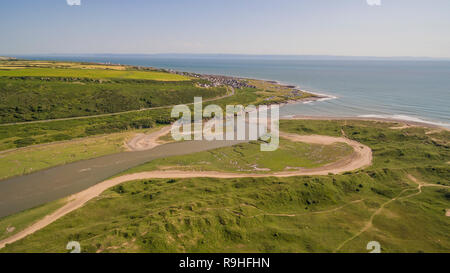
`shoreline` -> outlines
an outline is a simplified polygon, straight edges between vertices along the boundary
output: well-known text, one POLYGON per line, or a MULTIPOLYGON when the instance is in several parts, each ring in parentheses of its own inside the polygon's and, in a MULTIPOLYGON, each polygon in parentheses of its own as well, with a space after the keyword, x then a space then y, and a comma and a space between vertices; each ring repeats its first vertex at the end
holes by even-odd
POLYGON ((211 74, 193 72, 181 71, 170 69, 160 68, 164 71, 174 74, 197 78, 201 78, 209 80, 217 78, 225 78, 231 79, 237 82, 248 81, 250 80, 264 82, 276 85, 282 88, 286 88, 293 92, 299 92, 311 95, 310 97, 294 99, 289 99, 283 102, 273 103, 281 106, 289 104, 301 103, 308 103, 316 101, 328 100, 332 99, 336 99, 339 97, 332 95, 326 94, 309 91, 302 89, 299 85, 282 82, 277 80, 246 77, 229 75, 211 74))
POLYGON ((450 128, 446 128, 446 127, 435 124, 424 122, 404 120, 401 119, 376 117, 362 117, 354 116, 356 117, 348 116, 312 116, 294 115, 289 116, 280 117, 281 120, 336 120, 334 121, 341 120, 353 120, 370 121, 374 121, 390 123, 398 123, 403 124, 409 127, 421 127, 435 129, 440 129, 450 131, 450 128))
MULTIPOLYGON (((327 120, 363 120, 370 121, 393 122, 404 124, 410 126, 415 126, 438 129, 437 128, 446 130, 450 132, 450 125, 440 121, 428 121, 421 118, 423 117, 417 117, 418 120, 411 120, 399 118, 391 117, 377 117, 376 115, 368 114, 356 116, 334 116, 336 115, 328 116, 327 115, 321 116, 295 115, 289 115, 279 118, 282 119, 294 119, 327 120)), ((329 100, 338 99, 339 97, 332 95, 320 93, 317 93, 301 89, 299 85, 291 85, 275 80, 255 79, 258 80, 265 81, 270 83, 279 85, 283 87, 291 88, 293 90, 298 90, 301 92, 314 95, 306 98, 289 100, 285 102, 279 103, 277 104, 281 106, 296 104, 305 104, 329 100)), ((396 116, 395 114, 391 114, 390 116, 396 116)), ((388 113, 384 116, 389 116, 388 113)))
MULTIPOLYGON (((258 78, 247 77, 227 75, 211 74, 194 72, 182 71, 171 69, 148 66, 112 63, 108 63, 107 65, 114 66, 122 66, 139 69, 151 69, 160 70, 168 73, 188 76, 196 78, 226 78, 231 79, 237 82, 252 80, 260 81, 275 84, 281 87, 287 88, 293 91, 297 91, 312 95, 310 97, 294 99, 288 99, 285 101, 274 103, 282 107, 286 105, 297 104, 305 104, 329 100, 338 99, 338 96, 314 92, 302 89, 299 85, 284 82, 277 80, 258 78)), ((408 125, 432 128, 439 128, 447 130, 450 130, 450 124, 436 120, 430 121, 425 120, 421 117, 413 118, 419 120, 411 120, 392 117, 384 117, 380 114, 380 118, 369 113, 358 116, 313 116, 291 115, 279 118, 282 119, 287 119, 288 116, 295 118, 300 117, 311 119, 324 120, 335 120, 339 119, 344 120, 364 120, 377 121, 396 122, 408 125)), ((46 122, 61 120, 65 120, 89 118, 93 118, 101 116, 110 116, 123 114, 131 112, 142 111, 153 109, 171 107, 169 106, 161 106, 157 107, 119 112, 87 116, 71 117, 58 119, 42 120, 20 122, 8 123, 2 123, 0 126, 17 125, 22 124, 46 122)), ((100 62, 87 62, 91 64, 105 64, 100 62)), ((212 100, 220 99, 229 95, 211 99, 212 100)), ((396 116, 396 114, 387 114, 384 116, 396 116)), ((224 85, 233 88, 233 87, 225 83, 221 83, 224 85)))
MULTIPOLYGON (((310 101, 316 101, 319 99, 335 99, 339 98, 337 96, 328 94, 320 93, 315 92, 302 89, 303 88, 299 85, 292 84, 276 80, 262 79, 253 79, 256 80, 265 81, 271 83, 279 85, 283 87, 289 88, 293 90, 298 90, 298 91, 314 95, 316 99, 310 101)), ((304 99, 300 101, 308 101, 304 99)), ((292 100, 295 101, 297 100, 292 100)))

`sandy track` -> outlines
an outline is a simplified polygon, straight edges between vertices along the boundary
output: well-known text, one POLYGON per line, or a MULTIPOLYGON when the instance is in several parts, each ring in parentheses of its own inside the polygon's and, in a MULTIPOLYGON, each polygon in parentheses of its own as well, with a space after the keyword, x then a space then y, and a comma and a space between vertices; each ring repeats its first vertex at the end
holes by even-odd
POLYGON ((160 141, 158 141, 159 138, 165 135, 170 132, 171 128, 171 126, 166 126, 159 130, 151 133, 149 134, 145 134, 141 133, 136 135, 133 139, 126 143, 127 149, 127 150, 132 151, 142 151, 151 149, 159 145, 164 144, 164 142, 160 141))
MULTIPOLYGON (((76 194, 70 196, 67 204, 23 230, 0 242, 0 248, 23 238, 43 228, 69 213, 81 207, 90 200, 96 197, 109 188, 128 181, 143 179, 168 178, 193 178, 197 177, 220 178, 271 177, 286 177, 308 175, 326 175, 330 173, 339 173, 356 170, 370 165, 372 161, 372 152, 370 148, 358 142, 342 137, 335 137, 315 135, 304 136, 279 132, 280 136, 295 141, 317 144, 328 145, 338 142, 343 142, 351 146, 354 150, 353 154, 339 161, 317 168, 300 170, 285 172, 278 172, 270 174, 234 173, 229 173, 209 171, 205 172, 201 171, 182 171, 176 170, 143 172, 125 175, 107 180, 76 194)), ((163 129, 154 133, 157 135, 162 134, 163 129)), ((139 146, 139 138, 135 143, 138 148, 144 146, 139 146)), ((156 141, 155 134, 152 139, 156 141)))

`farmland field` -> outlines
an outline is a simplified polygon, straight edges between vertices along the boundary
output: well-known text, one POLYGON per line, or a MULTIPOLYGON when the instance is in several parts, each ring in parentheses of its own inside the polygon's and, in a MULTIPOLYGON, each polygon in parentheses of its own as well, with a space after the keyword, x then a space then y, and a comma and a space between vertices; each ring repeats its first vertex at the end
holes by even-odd
POLYGON ((103 79, 113 78, 118 79, 135 79, 161 81, 188 81, 191 80, 187 77, 179 75, 162 72, 152 71, 141 71, 125 70, 121 71, 117 70, 97 69, 78 69, 66 68, 62 69, 58 68, 20 68, 22 69, 4 70, 0 70, 0 77, 61 77, 80 78, 103 79))

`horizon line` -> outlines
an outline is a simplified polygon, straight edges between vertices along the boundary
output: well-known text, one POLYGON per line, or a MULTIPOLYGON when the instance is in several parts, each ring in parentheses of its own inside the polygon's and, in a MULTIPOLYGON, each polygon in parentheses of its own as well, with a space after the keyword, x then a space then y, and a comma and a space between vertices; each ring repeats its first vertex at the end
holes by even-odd
POLYGON ((231 56, 242 57, 277 57, 284 58, 288 57, 319 58, 334 58, 341 59, 345 58, 358 59, 394 59, 417 60, 450 60, 450 57, 441 57, 419 56, 379 56, 357 55, 343 55, 321 54, 264 54, 242 53, 169 53, 171 52, 165 53, 109 53, 105 52, 103 53, 31 53, 9 54, 0 54, 0 56, 10 57, 25 56, 87 56, 91 55, 93 56, 97 55, 98 56, 120 56, 120 55, 124 56, 128 55, 129 56, 206 56, 227 57, 231 56))

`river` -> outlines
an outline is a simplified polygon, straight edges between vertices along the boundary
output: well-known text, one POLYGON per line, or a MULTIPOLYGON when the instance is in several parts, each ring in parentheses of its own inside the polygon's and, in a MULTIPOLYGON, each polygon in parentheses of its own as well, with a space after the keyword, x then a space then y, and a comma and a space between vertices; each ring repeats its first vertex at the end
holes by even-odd
POLYGON ((54 167, 22 176, 15 177, 0 181, 0 217, 6 216, 50 202, 84 190, 108 178, 128 169, 145 163, 155 159, 170 156, 181 155, 204 151, 227 146, 231 146, 246 141, 187 141, 165 144, 146 151, 130 152, 123 152, 67 164, 54 167))

